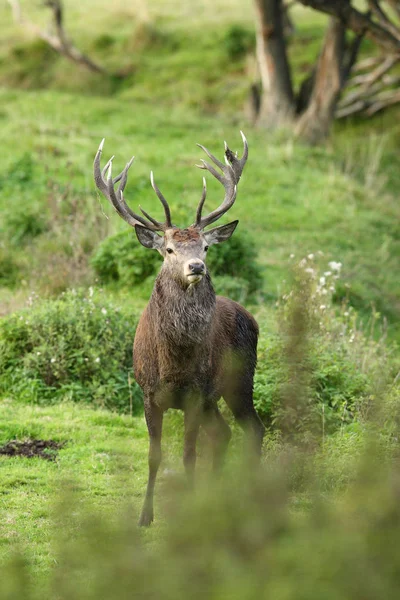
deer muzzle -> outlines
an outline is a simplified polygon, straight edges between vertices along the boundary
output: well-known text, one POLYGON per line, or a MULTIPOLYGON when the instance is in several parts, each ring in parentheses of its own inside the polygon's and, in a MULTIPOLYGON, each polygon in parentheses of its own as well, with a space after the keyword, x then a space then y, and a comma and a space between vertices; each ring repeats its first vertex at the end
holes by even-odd
POLYGON ((206 272, 206 267, 204 262, 198 259, 194 260, 193 259, 186 262, 184 266, 184 274, 189 282, 190 284, 197 283, 202 279, 206 272))

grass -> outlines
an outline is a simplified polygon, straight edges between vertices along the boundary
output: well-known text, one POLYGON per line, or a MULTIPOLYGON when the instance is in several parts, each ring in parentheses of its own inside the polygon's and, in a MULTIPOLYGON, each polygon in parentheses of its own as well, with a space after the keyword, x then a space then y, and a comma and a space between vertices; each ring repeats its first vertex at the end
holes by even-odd
POLYGON ((46 573, 54 562, 54 550, 50 541, 54 535, 54 509, 70 486, 79 491, 80 500, 87 508, 101 513, 106 520, 111 519, 121 500, 132 503, 132 520, 137 519, 147 475, 147 430, 143 417, 127 417, 100 410, 94 410, 69 404, 61 404, 50 407, 23 406, 9 400, 0 402, 0 445, 11 439, 53 439, 67 444, 60 450, 56 463, 37 458, 11 458, 0 455, 0 540, 0 563, 6 560, 16 547, 26 551, 35 575, 46 573))
MULTIPOLYGON (((289 254, 300 258, 307 253, 322 251, 326 259, 343 262, 344 285, 339 298, 348 297, 355 307, 367 314, 373 306, 389 319, 391 336, 397 337, 399 282, 396 272, 400 253, 397 223, 399 210, 392 193, 398 182, 393 163, 397 163, 392 146, 383 139, 377 149, 374 132, 363 146, 354 137, 350 152, 349 140, 343 134, 332 148, 311 149, 278 136, 270 137, 266 145, 264 132, 254 130, 243 120, 233 123, 229 118, 216 120, 179 107, 166 113, 164 108, 138 104, 133 114, 130 101, 120 98, 88 98, 51 91, 18 92, 3 90, 1 94, 5 115, 0 135, 0 142, 10 149, 3 168, 0 228, 4 231, 3 240, 11 235, 10 218, 17 210, 36 211, 43 221, 44 232, 17 245, 12 258, 21 266, 17 286, 36 289, 79 284, 79 270, 83 269, 82 282, 94 281, 84 267, 99 240, 126 226, 112 212, 105 199, 96 195, 92 181, 92 160, 99 141, 106 136, 105 157, 116 152, 115 169, 120 169, 134 152, 137 158, 131 172, 126 195, 134 210, 140 204, 156 215, 160 214, 159 203, 148 182, 149 170, 154 170, 157 182, 179 216, 179 224, 184 225, 192 218, 201 190, 201 174, 192 167, 202 154, 194 143, 199 140, 217 154, 222 154, 222 140, 227 139, 234 149, 240 149, 239 128, 246 130, 250 145, 250 159, 240 187, 238 200, 229 216, 240 220, 240 227, 251 232, 264 272, 264 293, 267 300, 276 300, 282 280, 287 277, 289 254), (9 200, 10 194, 19 195, 18 209, 9 200), (16 137, 20 141, 17 148, 10 143, 16 137), (59 282, 63 268, 67 273, 59 282), (46 262, 50 253, 53 262, 46 262)), ((219 201, 218 184, 209 178, 209 208, 219 201)))

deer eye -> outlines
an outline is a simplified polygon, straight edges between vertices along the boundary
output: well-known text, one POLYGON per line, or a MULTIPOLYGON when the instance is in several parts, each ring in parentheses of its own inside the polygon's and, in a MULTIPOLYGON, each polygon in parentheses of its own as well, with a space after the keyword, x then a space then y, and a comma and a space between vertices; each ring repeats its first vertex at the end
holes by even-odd
POLYGON ((166 249, 167 253, 172 254, 174 252, 172 248, 168 248, 166 249))
POLYGON ((209 248, 209 246, 205 246, 204 251, 207 252, 209 248))

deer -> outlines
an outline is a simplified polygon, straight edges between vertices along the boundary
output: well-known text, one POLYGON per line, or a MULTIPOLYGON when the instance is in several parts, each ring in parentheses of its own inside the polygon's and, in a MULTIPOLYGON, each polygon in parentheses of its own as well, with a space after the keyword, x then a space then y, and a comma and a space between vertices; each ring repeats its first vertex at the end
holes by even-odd
POLYGON ((202 215, 207 192, 206 181, 203 176, 203 188, 194 223, 187 228, 180 228, 173 224, 169 205, 150 174, 151 185, 164 209, 165 221, 159 222, 140 207, 142 215, 134 213, 124 199, 124 192, 133 156, 120 174, 112 178, 112 157, 101 170, 102 139, 94 160, 94 178, 97 188, 111 203, 118 214, 135 229, 138 240, 145 248, 157 250, 163 258, 162 266, 156 279, 150 299, 137 325, 133 348, 134 377, 143 391, 144 410, 149 436, 148 481, 139 526, 149 526, 154 520, 154 489, 161 458, 161 446, 163 415, 170 408, 184 410, 184 446, 183 459, 188 485, 192 487, 196 460, 196 443, 201 426, 211 440, 213 470, 218 471, 222 464, 231 436, 231 429, 219 410, 218 402, 222 396, 245 434, 252 454, 259 461, 265 428, 253 405, 253 382, 257 359, 258 324, 248 311, 235 301, 215 294, 210 275, 206 266, 206 257, 209 247, 229 239, 237 227, 238 220, 208 229, 232 207, 236 199, 238 184, 248 157, 248 143, 242 131, 243 153, 241 159, 226 146, 224 164, 206 148, 198 144, 214 165, 202 159, 198 167, 209 172, 224 187, 224 199, 218 207, 207 215, 202 215))

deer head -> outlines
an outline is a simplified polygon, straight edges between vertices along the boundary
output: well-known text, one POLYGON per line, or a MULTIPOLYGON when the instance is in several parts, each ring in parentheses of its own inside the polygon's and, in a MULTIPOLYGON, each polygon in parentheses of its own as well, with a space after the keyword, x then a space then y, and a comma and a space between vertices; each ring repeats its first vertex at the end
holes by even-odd
POLYGON ((238 224, 237 220, 230 223, 207 230, 205 228, 216 221, 230 209, 236 198, 237 185, 248 157, 248 143, 242 131, 243 155, 240 159, 225 145, 225 164, 220 161, 203 146, 198 144, 219 170, 205 160, 201 160, 201 164, 196 166, 209 172, 224 186, 225 196, 220 206, 206 216, 202 216, 202 211, 206 197, 206 181, 203 177, 203 192, 197 209, 195 222, 187 228, 181 229, 172 224, 169 205, 156 184, 152 172, 150 176, 151 184, 164 208, 165 222, 158 222, 140 207, 143 216, 134 213, 126 203, 123 194, 127 182, 128 172, 134 157, 127 163, 123 171, 116 177, 112 178, 112 157, 101 171, 100 162, 104 143, 103 139, 96 154, 94 162, 94 178, 97 187, 112 204, 119 215, 134 228, 140 243, 147 248, 156 249, 164 258, 163 268, 185 286, 199 283, 206 273, 205 259, 209 246, 222 242, 230 238, 238 224), (118 188, 114 187, 119 183, 118 188))

